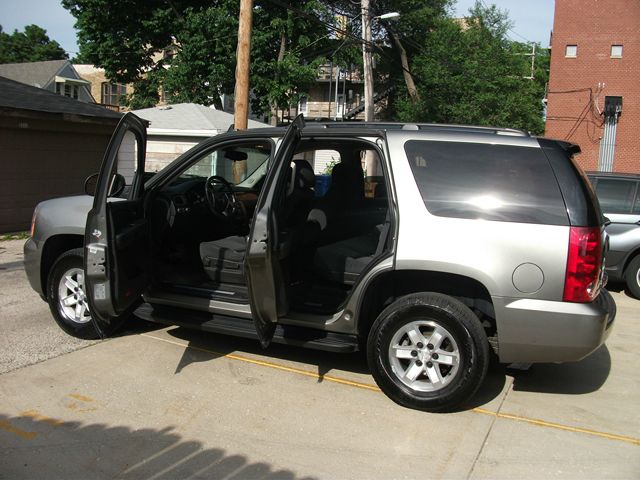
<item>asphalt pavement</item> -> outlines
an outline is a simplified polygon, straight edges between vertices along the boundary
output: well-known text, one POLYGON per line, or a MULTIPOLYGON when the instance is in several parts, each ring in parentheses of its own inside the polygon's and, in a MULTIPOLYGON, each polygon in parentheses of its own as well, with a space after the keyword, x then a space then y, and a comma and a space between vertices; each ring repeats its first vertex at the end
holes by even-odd
POLYGON ((5 374, 0 375, 0 479, 31 478, 259 478, 264 479, 341 478, 640 478, 640 383, 636 380, 640 359, 640 302, 621 292, 613 292, 618 306, 617 324, 606 345, 580 363, 536 365, 519 373, 494 364, 482 389, 465 409, 452 414, 430 414, 399 407, 377 390, 361 354, 340 355, 275 345, 264 351, 254 341, 134 322, 120 337, 97 343, 73 340, 57 329, 44 302, 28 287, 20 264, 21 254, 11 242, 0 242, 0 367, 5 374))
POLYGON ((48 305, 29 286, 24 272, 22 247, 25 240, 0 241, 0 374, 68 353, 95 343, 70 337, 57 327, 50 314, 48 305))

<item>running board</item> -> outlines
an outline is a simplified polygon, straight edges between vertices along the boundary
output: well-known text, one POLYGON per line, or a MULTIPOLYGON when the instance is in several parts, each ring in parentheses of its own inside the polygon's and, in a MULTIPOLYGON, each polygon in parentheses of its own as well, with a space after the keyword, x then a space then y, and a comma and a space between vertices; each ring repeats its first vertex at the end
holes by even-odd
MULTIPOLYGON (((144 302, 133 314, 144 320, 162 324, 179 326, 187 328, 253 339, 259 339, 252 320, 173 307, 157 305, 153 306, 144 302)), ((272 341, 276 343, 300 346, 306 348, 341 353, 354 352, 358 350, 358 340, 356 336, 287 325, 277 324, 272 341)))

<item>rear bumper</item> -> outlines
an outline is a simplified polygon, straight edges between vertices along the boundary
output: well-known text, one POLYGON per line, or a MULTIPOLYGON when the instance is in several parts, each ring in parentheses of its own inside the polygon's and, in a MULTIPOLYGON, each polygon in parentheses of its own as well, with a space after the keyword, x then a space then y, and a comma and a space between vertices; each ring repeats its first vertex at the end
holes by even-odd
POLYGON ((517 299, 502 297, 493 297, 493 301, 497 320, 498 340, 498 352, 500 361, 505 363, 522 362, 530 363, 578 361, 590 354, 606 341, 612 329, 616 313, 615 301, 604 288, 594 302, 585 304, 528 299, 517 299))

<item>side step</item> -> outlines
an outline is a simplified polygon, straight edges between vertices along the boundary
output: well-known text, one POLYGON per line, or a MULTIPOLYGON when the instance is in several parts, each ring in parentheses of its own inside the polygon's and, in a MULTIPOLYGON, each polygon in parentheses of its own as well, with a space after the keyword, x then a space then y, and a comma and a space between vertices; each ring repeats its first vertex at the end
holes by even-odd
MULTIPOLYGON (((144 320, 162 324, 179 326, 187 328, 253 339, 258 339, 253 322, 246 319, 168 306, 151 305, 144 302, 133 314, 144 320)), ((277 324, 272 341, 276 343, 299 346, 312 349, 341 353, 354 352, 358 350, 358 341, 357 336, 323 331, 295 326, 277 324)))

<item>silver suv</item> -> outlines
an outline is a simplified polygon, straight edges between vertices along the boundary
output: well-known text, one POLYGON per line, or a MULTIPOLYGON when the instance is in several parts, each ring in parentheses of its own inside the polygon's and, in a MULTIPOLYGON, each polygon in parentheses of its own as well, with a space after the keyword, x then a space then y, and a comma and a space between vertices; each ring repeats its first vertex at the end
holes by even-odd
POLYGON ((109 336, 131 313, 151 321, 258 339, 264 347, 275 342, 337 352, 365 351, 373 377, 383 391, 400 405, 430 411, 458 409, 483 383, 492 350, 502 362, 559 362, 580 360, 598 348, 611 333, 616 304, 603 288, 604 225, 590 184, 571 158, 578 147, 508 129, 413 124, 305 124, 301 116, 289 127, 233 132, 207 139, 148 179, 145 175, 146 128, 135 115, 125 115, 108 146, 99 176, 89 179, 85 188, 93 195, 53 200, 39 204, 34 214, 32 237, 25 243, 25 265, 31 285, 47 300, 58 324, 71 335, 86 338, 109 336), (132 171, 126 157, 135 153, 136 172, 130 180, 118 173, 132 171), (330 180, 316 175, 328 165, 333 166, 330 180), (115 198, 128 184, 126 199, 115 198), (126 138, 136 143, 120 148, 126 138))
POLYGON ((634 174, 594 173, 587 174, 595 189, 603 213, 606 217, 607 223, 606 231, 608 235, 610 246, 606 261, 606 270, 611 280, 625 282, 629 292, 635 297, 640 299, 640 175, 634 174))

